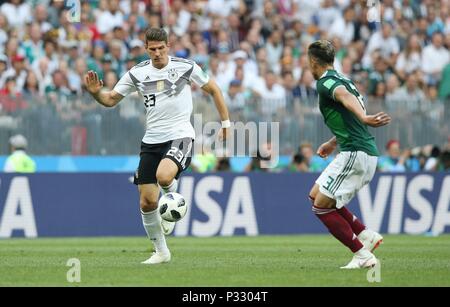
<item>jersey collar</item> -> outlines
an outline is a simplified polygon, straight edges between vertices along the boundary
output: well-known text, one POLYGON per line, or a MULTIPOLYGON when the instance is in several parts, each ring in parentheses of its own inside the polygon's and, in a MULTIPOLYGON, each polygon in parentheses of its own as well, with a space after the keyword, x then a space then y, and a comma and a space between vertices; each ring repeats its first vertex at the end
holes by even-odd
POLYGON ((168 56, 168 61, 167 65, 161 68, 162 69, 157 68, 154 66, 153 65, 153 64, 150 66, 154 67, 152 68, 158 71, 164 70, 166 68, 171 64, 171 56, 168 56))
POLYGON ((319 79, 323 78, 324 77, 325 77, 328 72, 328 70, 326 70, 321 76, 319 79))
POLYGON ((322 76, 318 79, 321 79, 326 76, 329 71, 334 71, 334 69, 330 69, 326 70, 323 74, 324 75, 320 75, 322 76))

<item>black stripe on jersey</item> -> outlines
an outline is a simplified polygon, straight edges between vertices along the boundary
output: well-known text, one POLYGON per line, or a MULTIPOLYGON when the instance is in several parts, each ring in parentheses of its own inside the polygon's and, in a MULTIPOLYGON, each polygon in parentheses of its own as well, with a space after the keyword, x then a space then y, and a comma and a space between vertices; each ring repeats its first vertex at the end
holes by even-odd
POLYGON ((183 74, 175 83, 173 83, 166 79, 162 80, 140 82, 131 72, 128 72, 133 83, 138 90, 143 94, 152 94, 157 92, 157 83, 164 80, 164 90, 165 88, 164 94, 169 96, 176 95, 180 94, 181 92, 187 84, 190 85, 190 77, 193 71, 194 66, 192 65, 190 69, 183 74))
POLYGON ((190 86, 190 75, 192 74, 194 66, 193 66, 187 71, 174 83, 175 87, 175 88, 168 91, 168 95, 170 96, 174 94, 177 95, 181 93, 181 92, 188 83, 190 86))
POLYGON ((176 57, 171 57, 171 60, 175 62, 180 62, 192 65, 194 65, 194 61, 182 58, 176 57))
POLYGON ((157 92, 158 92, 157 87, 158 82, 164 81, 164 89, 170 89, 173 85, 173 83, 166 79, 151 81, 139 81, 130 71, 129 73, 130 77, 133 83, 142 93, 143 94, 153 94, 157 92))

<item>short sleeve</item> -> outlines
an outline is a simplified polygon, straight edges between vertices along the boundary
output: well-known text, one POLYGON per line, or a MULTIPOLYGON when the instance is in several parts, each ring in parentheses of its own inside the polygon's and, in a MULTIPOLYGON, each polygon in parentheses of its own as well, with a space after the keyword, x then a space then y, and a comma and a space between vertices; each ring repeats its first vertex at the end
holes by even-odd
POLYGON ((324 96, 327 98, 335 100, 334 96, 334 92, 338 87, 343 86, 345 87, 345 85, 341 80, 334 78, 327 78, 325 79, 320 81, 317 85, 317 90, 319 94, 319 95, 324 96))
POLYGON ((201 69, 195 62, 194 64, 193 71, 189 79, 199 86, 202 87, 209 82, 209 78, 208 74, 201 69))
POLYGON ((124 74, 114 88, 114 92, 115 91, 124 97, 137 90, 130 76, 130 72, 126 72, 128 73, 124 74))

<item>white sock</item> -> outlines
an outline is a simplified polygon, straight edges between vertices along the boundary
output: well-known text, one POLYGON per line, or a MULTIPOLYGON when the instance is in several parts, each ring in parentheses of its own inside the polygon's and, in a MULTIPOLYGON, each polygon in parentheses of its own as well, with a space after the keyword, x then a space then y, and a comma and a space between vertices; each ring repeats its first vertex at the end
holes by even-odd
POLYGON ((161 228, 161 218, 158 209, 150 212, 145 213, 141 211, 142 219, 144 227, 149 238, 152 242, 155 248, 155 251, 158 252, 167 253, 168 249, 164 235, 161 228))
POLYGON ((354 254, 357 256, 361 258, 368 258, 372 256, 372 253, 370 251, 363 247, 364 248, 362 248, 354 254))
POLYGON ((160 187, 164 195, 165 194, 171 192, 176 192, 178 187, 178 183, 177 179, 173 179, 173 180, 170 185, 166 186, 165 187, 161 186, 160 187))

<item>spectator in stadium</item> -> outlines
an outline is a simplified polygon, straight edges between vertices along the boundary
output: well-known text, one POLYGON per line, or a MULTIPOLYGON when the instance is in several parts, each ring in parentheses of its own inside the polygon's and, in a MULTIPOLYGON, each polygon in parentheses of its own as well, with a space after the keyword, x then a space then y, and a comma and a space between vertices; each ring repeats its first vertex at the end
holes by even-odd
POLYGON ((439 97, 442 99, 449 99, 450 97, 450 63, 444 67, 444 68, 442 72, 441 81, 439 85, 439 97))
POLYGON ((107 2, 107 6, 105 10, 100 11, 97 20, 96 24, 97 28, 101 35, 105 35, 109 32, 113 30, 115 26, 121 26, 124 22, 124 18, 123 14, 120 10, 119 5, 119 0, 110 0, 107 2))
POLYGON ((414 34, 408 37, 407 43, 405 49, 400 53, 396 63, 395 68, 397 74, 402 80, 406 80, 406 76, 421 68, 422 62, 422 47, 421 47, 418 35, 414 34))
POLYGON ((85 59, 81 58, 77 58, 74 63, 74 65, 69 66, 68 69, 67 75, 69 87, 75 94, 79 96, 82 95, 83 83, 83 77, 87 70, 86 62, 85 59))
POLYGON ((266 48, 267 56, 267 61, 272 70, 276 72, 280 72, 280 64, 279 62, 281 58, 284 46, 283 45, 282 38, 281 34, 279 30, 275 30, 273 31, 272 31, 265 45, 266 45, 265 50, 266 48))
POLYGON ((10 0, 3 3, 0 7, 0 12, 6 16, 8 20, 9 25, 12 27, 24 29, 25 24, 32 22, 32 18, 31 9, 28 1, 22 0, 10 0))
POLYGON ((256 151, 256 152, 249 163, 245 168, 245 172, 268 172, 274 169, 269 166, 271 166, 272 158, 272 145, 269 141, 268 143, 262 144, 256 151))
POLYGON ((126 55, 123 52, 122 46, 123 44, 124 43, 118 40, 113 40, 109 43, 109 47, 111 59, 111 69, 115 72, 117 77, 122 76, 124 72, 125 65, 124 60, 126 55))
POLYGON ((2 54, 0 54, 0 80, 2 76, 7 70, 8 68, 8 57, 6 55, 2 54))
POLYGON ((439 169, 437 170, 446 171, 450 171, 450 149, 446 149, 448 150, 443 151, 440 158, 439 169))
POLYGON ((244 92, 243 93, 242 83, 240 80, 234 79, 236 80, 232 80, 229 84, 228 91, 224 93, 224 98, 227 105, 230 111, 240 112, 244 109, 246 102, 246 98, 244 92))
POLYGON ((315 172, 322 171, 326 166, 329 162, 326 162, 325 159, 322 159, 316 155, 314 153, 313 147, 311 143, 307 142, 303 143, 299 146, 298 154, 299 153, 304 157, 306 165, 307 165, 310 171, 315 172))
POLYGON ((0 104, 5 112, 12 114, 23 109, 26 109, 28 105, 26 101, 22 97, 21 91, 18 90, 15 77, 12 76, 7 78, 5 84, 4 88, 0 90, 0 104))
POLYGON ((308 101, 316 100, 317 94, 317 92, 314 86, 315 82, 314 78, 310 70, 305 68, 302 72, 298 85, 293 89, 293 97, 298 98, 304 103, 308 101))
POLYGON ((378 169, 383 172, 402 172, 406 171, 406 160, 410 154, 408 151, 404 151, 402 155, 401 151, 400 144, 399 140, 391 139, 386 145, 386 152, 387 156, 380 156, 378 164, 378 169))
POLYGON ((45 88, 52 83, 52 72, 54 71, 51 71, 49 66, 50 66, 49 60, 45 57, 44 57, 35 62, 35 66, 34 64, 31 68, 31 70, 35 73, 39 83, 39 90, 41 94, 45 94, 45 88))
POLYGON ((425 94, 419 86, 419 81, 418 77, 416 73, 408 74, 405 85, 395 90, 392 94, 387 97, 386 104, 389 111, 406 114, 409 114, 405 110, 412 112, 416 112, 420 110, 421 104, 426 98, 425 94))
POLYGON ((29 63, 32 64, 35 60, 40 58, 44 55, 44 51, 42 38, 42 34, 40 26, 38 23, 32 23, 29 28, 29 39, 25 41, 21 44, 21 50, 25 55, 29 63))
POLYGON ((392 25, 386 22, 382 23, 382 27, 381 31, 374 32, 370 38, 367 47, 363 60, 363 65, 367 68, 371 67, 375 64, 371 60, 372 53, 377 50, 380 50, 382 56, 387 62, 389 66, 395 66, 395 60, 400 50, 399 44, 397 38, 393 35, 392 30, 392 25))
POLYGON ((13 136, 9 139, 11 154, 6 160, 4 168, 4 172, 25 173, 34 173, 36 170, 36 163, 26 152, 28 144, 27 139, 22 135, 18 134, 13 136))
POLYGON ((304 156, 300 153, 296 153, 293 157, 291 163, 288 165, 287 170, 291 172, 309 172, 309 167, 304 156))
MULTIPOLYGON (((70 130, 70 125, 77 122, 81 119, 81 113, 74 109, 75 103, 74 99, 75 97, 72 92, 68 86, 68 82, 67 77, 61 70, 55 70, 52 75, 52 84, 48 85, 45 90, 45 94, 47 99, 51 104, 55 110, 57 114, 57 121, 55 125, 59 125, 59 127, 61 134, 68 134, 70 130)), ((65 146, 69 146, 68 138, 64 138, 65 146)))
POLYGON ((40 86, 39 81, 36 75, 33 71, 29 71, 24 85, 23 92, 24 99, 28 101, 36 99, 42 99, 43 97, 43 88, 40 86))
POLYGON ((136 63, 140 63, 141 62, 149 59, 147 54, 145 52, 144 46, 141 40, 137 39, 135 39, 131 41, 129 45, 130 49, 130 53, 129 55, 134 58, 136 63))
POLYGON ((41 33, 45 33, 52 29, 52 25, 48 22, 49 17, 48 15, 47 6, 43 3, 39 3, 41 4, 37 4, 34 8, 33 22, 37 24, 39 27, 41 33))
POLYGON ((340 16, 334 20, 330 28, 328 29, 330 37, 336 36, 340 38, 344 46, 348 46, 353 40, 355 35, 355 12, 353 6, 349 6, 344 9, 343 14, 339 14, 340 16))
POLYGON ((96 42, 94 44, 90 54, 86 60, 87 65, 87 69, 90 70, 97 71, 99 75, 99 76, 103 78, 103 71, 102 67, 103 59, 105 55, 105 44, 101 42, 96 42))
POLYGON ((256 94, 260 97, 261 105, 261 113, 265 116, 271 116, 279 112, 283 112, 286 106, 286 92, 282 85, 278 83, 276 75, 273 71, 268 71, 265 76, 265 82, 263 87, 259 88, 253 88, 256 94))
POLYGON ((388 78, 390 74, 388 70, 388 65, 386 60, 380 55, 378 55, 375 60, 374 65, 374 70, 372 70, 369 74, 369 82, 368 95, 373 96, 375 95, 377 84, 381 82, 382 84, 388 78))
POLYGON ((439 166, 439 159, 441 155, 441 151, 439 147, 435 145, 436 146, 432 146, 430 153, 426 161, 424 168, 425 171, 437 171, 439 166))
POLYGON ((46 39, 45 41, 44 39, 44 49, 45 55, 40 59, 46 58, 48 61, 48 70, 50 74, 54 72, 55 70, 59 68, 59 57, 57 53, 58 44, 54 40, 50 39, 46 39))
POLYGON ((342 15, 340 11, 336 6, 333 0, 325 0, 321 1, 321 9, 317 10, 315 16, 313 17, 317 23, 319 27, 320 30, 324 32, 330 31, 331 28, 334 22, 339 19, 342 15))
POLYGON ((425 74, 426 78, 426 83, 430 85, 436 85, 440 80, 441 74, 444 68, 450 61, 450 55, 449 50, 446 49, 443 44, 443 34, 439 32, 435 32, 432 37, 432 43, 423 49, 422 58, 422 69, 425 74))
POLYGON ((3 87, 5 85, 5 81, 9 78, 12 77, 15 79, 16 83, 16 88, 17 92, 21 92, 26 79, 27 73, 25 60, 26 60, 24 56, 22 55, 17 54, 11 59, 12 65, 12 67, 5 72, 2 76, 2 78, 0 81, 0 87, 3 87))

